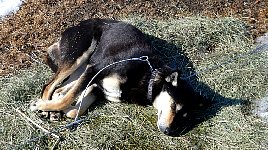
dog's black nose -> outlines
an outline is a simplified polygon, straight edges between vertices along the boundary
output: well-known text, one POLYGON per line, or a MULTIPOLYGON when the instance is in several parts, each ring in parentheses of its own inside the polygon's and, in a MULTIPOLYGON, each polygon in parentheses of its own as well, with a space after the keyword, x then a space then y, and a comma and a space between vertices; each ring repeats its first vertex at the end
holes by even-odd
POLYGON ((172 131, 169 127, 165 129, 164 134, 168 135, 172 135, 174 133, 172 131))
POLYGON ((167 135, 169 135, 169 136, 173 134, 173 130, 169 127, 167 127, 159 126, 160 131, 167 135))

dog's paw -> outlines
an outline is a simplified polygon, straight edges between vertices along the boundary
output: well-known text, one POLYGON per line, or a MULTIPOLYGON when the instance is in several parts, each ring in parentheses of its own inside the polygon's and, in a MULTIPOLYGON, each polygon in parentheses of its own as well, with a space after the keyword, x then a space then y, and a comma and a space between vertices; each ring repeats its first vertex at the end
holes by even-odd
POLYGON ((63 116, 64 115, 60 112, 50 112, 50 115, 49 120, 55 122, 62 120, 63 116))
POLYGON ((30 109, 31 111, 35 111, 42 110, 40 109, 43 104, 44 104, 44 100, 40 99, 38 99, 33 101, 32 101, 30 105, 30 109))
POLYGON ((50 115, 50 112, 44 111, 38 111, 38 115, 39 117, 44 119, 48 119, 50 115))

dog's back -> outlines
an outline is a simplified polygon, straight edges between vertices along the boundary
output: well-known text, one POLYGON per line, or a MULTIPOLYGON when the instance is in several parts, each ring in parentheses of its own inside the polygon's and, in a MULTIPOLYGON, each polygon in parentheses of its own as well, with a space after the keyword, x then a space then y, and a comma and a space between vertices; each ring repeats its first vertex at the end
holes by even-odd
MULTIPOLYGON (((46 62, 54 72, 58 72, 57 71, 59 67, 61 69, 65 67, 62 65, 70 65, 74 63, 78 58, 82 56, 84 52, 88 50, 92 43, 93 37, 95 41, 99 41, 102 34, 102 31, 105 26, 109 23, 117 23, 118 21, 106 19, 90 19, 88 20, 83 21, 76 26, 71 27, 66 29, 61 35, 59 41, 50 46, 47 51, 46 62)), ((91 56, 92 52, 93 54, 94 48, 90 54, 91 56)))

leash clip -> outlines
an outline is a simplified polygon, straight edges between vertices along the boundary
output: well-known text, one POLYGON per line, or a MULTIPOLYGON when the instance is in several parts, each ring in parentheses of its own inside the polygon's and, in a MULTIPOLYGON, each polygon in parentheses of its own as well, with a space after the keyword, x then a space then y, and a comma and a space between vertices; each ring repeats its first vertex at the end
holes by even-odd
POLYGON ((148 56, 142 56, 138 58, 140 59, 138 60, 145 61, 149 61, 148 58, 148 56))

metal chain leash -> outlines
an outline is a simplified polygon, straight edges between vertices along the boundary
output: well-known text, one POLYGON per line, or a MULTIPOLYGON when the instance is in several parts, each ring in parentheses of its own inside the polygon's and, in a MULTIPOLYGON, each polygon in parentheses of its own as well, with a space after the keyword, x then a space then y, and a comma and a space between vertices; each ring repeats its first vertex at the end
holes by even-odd
POLYGON ((153 68, 149 61, 149 57, 147 56, 140 56, 142 57, 132 58, 126 59, 111 63, 104 67, 95 74, 91 79, 87 85, 85 90, 82 92, 81 97, 82 97, 79 106, 76 116, 74 120, 75 121, 71 123, 66 126, 71 126, 71 125, 73 126, 72 131, 75 130, 78 124, 78 121, 81 121, 79 120, 78 119, 79 113, 81 109, 83 98, 86 96, 87 90, 90 86, 93 81, 101 72, 110 67, 114 65, 128 61, 138 61, 147 62, 148 66, 149 65, 151 73, 153 70, 153 68))
MULTIPOLYGON (((85 90, 81 93, 82 99, 79 105, 78 111, 74 120, 74 121, 62 127, 60 127, 50 131, 49 132, 37 137, 31 139, 26 141, 21 144, 17 146, 15 146, 16 149, 22 146, 38 140, 41 138, 48 136, 52 134, 55 134, 60 132, 66 129, 69 129, 70 131, 74 131, 77 129, 78 125, 87 120, 88 120, 93 117, 100 116, 100 114, 97 114, 91 115, 87 117, 82 119, 78 119, 78 116, 81 109, 81 106, 83 98, 86 96, 86 92, 87 90, 90 86, 93 81, 101 72, 110 67, 114 65, 128 61, 140 61, 145 62, 149 65, 151 73, 153 70, 153 68, 149 61, 149 57, 147 56, 142 56, 135 58, 137 57, 122 60, 115 62, 112 63, 104 67, 95 74, 87 85, 85 90)), ((14 146, 13 148, 10 149, 14 149, 14 146)), ((58 140, 60 140, 59 138, 58 140)))

